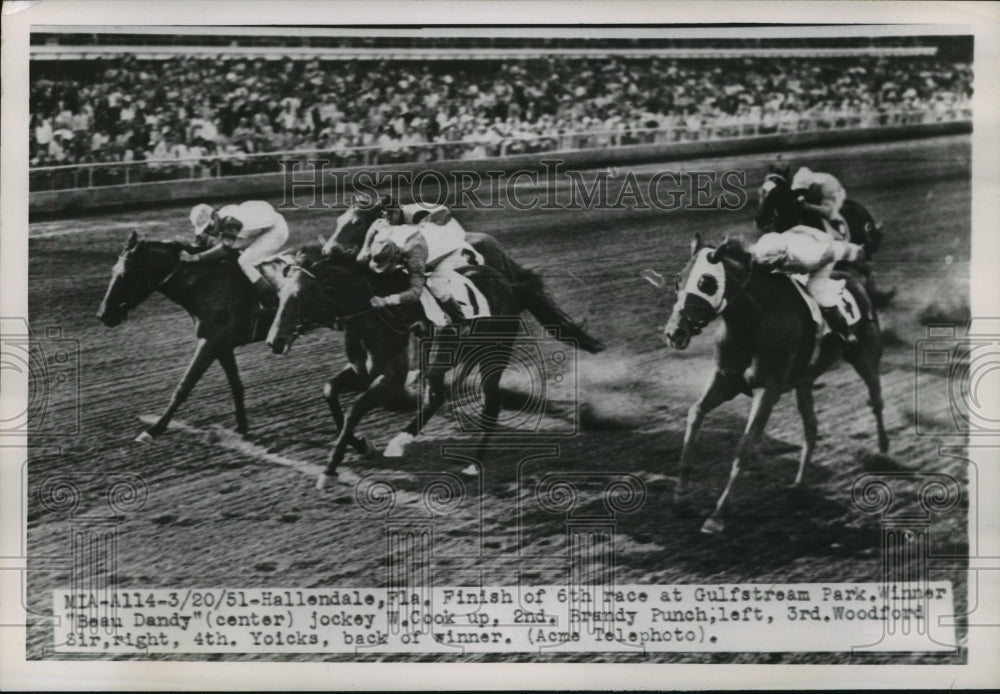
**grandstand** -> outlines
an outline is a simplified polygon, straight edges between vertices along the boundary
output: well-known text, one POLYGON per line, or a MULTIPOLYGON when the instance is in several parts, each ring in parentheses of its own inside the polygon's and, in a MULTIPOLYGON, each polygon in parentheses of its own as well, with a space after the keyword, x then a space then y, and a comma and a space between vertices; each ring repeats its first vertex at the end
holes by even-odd
POLYGON ((495 30, 483 36, 464 30, 202 27, 39 27, 31 34, 31 186, 36 190, 276 171, 286 152, 323 152, 337 165, 476 159, 542 151, 748 136, 822 128, 859 127, 968 118, 972 84, 972 40, 969 36, 893 35, 879 28, 849 36, 789 37, 762 30, 759 37, 691 37, 680 31, 602 32, 600 39, 551 31, 495 30))

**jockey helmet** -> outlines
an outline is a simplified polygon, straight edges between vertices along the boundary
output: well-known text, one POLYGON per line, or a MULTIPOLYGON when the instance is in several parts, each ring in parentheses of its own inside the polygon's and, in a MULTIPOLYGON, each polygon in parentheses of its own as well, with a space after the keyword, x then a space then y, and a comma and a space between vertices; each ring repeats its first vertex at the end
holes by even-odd
POLYGON ((371 252, 370 268, 375 272, 380 274, 385 272, 397 265, 403 252, 396 243, 389 239, 377 239, 372 243, 371 252))
POLYGON ((215 211, 210 205, 202 203, 197 205, 191 210, 190 217, 190 222, 194 228, 194 232, 196 236, 203 234, 208 227, 213 223, 215 215, 215 211))
POLYGON ((403 211, 399 204, 388 196, 383 197, 383 213, 389 224, 395 226, 404 223, 404 216, 403 211))

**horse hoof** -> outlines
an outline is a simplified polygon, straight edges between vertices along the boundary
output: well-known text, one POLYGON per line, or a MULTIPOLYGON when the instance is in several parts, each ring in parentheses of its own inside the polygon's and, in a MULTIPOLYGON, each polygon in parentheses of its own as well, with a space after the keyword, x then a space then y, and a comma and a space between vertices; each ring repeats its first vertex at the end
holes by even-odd
POLYGON ((329 475, 323 471, 318 477, 316 483, 316 489, 320 491, 324 491, 335 478, 335 475, 329 475))
POLYGON ((399 458, 404 455, 406 446, 414 440, 414 436, 406 432, 400 432, 389 442, 382 455, 387 458, 399 458))
POLYGON ((148 431, 144 431, 136 437, 135 437, 134 441, 138 443, 144 443, 146 444, 154 442, 154 438, 148 431))
POLYGON ((722 533, 724 529, 724 524, 719 520, 709 517, 703 524, 701 528, 701 533, 713 535, 722 533))
POLYGON ((419 377, 420 373, 418 370, 412 370, 407 373, 407 375, 404 386, 409 387, 416 383, 419 377))

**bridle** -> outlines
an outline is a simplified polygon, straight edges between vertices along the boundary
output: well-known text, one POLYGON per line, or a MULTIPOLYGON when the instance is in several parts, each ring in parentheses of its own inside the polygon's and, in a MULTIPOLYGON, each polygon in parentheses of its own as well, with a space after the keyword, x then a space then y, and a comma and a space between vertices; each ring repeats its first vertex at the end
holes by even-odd
MULTIPOLYGON (((332 321, 324 322, 303 322, 295 326, 292 332, 297 336, 303 331, 318 326, 324 326, 336 330, 342 330, 344 326, 370 314, 375 313, 390 330, 399 334, 406 334, 410 332, 410 325, 394 325, 385 312, 375 307, 370 307, 359 311, 340 316, 335 316, 332 321)), ((332 300, 327 292, 324 284, 313 272, 298 264, 290 264, 286 271, 286 275, 292 272, 299 272, 315 281, 322 301, 329 305, 334 305, 332 300)), ((362 274, 363 278, 372 297, 376 295, 366 274, 362 274)))
POLYGON ((707 317, 697 319, 689 315, 686 299, 689 293, 685 290, 679 290, 677 298, 677 311, 679 316, 684 319, 693 335, 699 335, 704 329, 724 312, 727 307, 727 301, 724 296, 721 303, 717 309, 713 308, 712 312, 707 314, 707 317))
MULTIPOLYGON (((697 294, 693 294, 712 308, 712 312, 708 312, 702 317, 696 318, 690 315, 688 308, 687 298, 690 293, 685 289, 679 288, 680 280, 679 274, 675 281, 677 296, 675 307, 676 312, 686 323, 692 335, 699 335, 703 330, 726 310, 728 303, 724 293, 726 289, 722 288, 723 294, 718 307, 712 306, 708 299, 697 294)), ((719 249, 715 249, 710 253, 711 257, 719 249)), ((721 258, 713 262, 721 263, 721 258)), ((709 257, 709 263, 714 261, 709 257)), ((725 275, 725 268, 723 264, 723 272, 725 275)))
MULTIPOLYGON (((184 263, 178 259, 176 265, 166 274, 164 278, 157 283, 146 296, 135 300, 124 301, 118 304, 118 309, 128 313, 134 309, 151 294, 156 291, 160 291, 173 279, 184 263)), ((138 245, 125 249, 119 254, 118 258, 123 264, 127 264, 129 254, 135 251, 138 245)), ((148 246, 145 246, 148 262, 148 246)), ((144 241, 140 241, 137 243, 144 243, 144 241)))

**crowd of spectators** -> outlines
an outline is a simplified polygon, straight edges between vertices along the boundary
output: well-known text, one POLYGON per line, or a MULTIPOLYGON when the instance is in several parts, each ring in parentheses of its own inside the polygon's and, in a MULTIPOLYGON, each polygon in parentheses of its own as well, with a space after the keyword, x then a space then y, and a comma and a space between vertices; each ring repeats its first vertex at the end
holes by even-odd
POLYGON ((253 170, 257 153, 297 150, 335 151, 345 164, 371 160, 355 148, 378 146, 380 162, 462 157, 474 158, 579 145, 578 133, 606 133, 588 141, 592 145, 639 142, 653 129, 675 131, 675 138, 698 138, 707 126, 737 133, 748 128, 770 133, 801 117, 860 119, 900 111, 947 111, 965 107, 972 92, 972 66, 931 57, 687 59, 575 58, 403 62, 177 58, 145 61, 130 56, 85 62, 56 78, 43 70, 33 73, 30 90, 30 163, 32 167, 91 162, 147 162, 146 181, 173 160, 200 161, 216 175, 236 169, 253 170))

